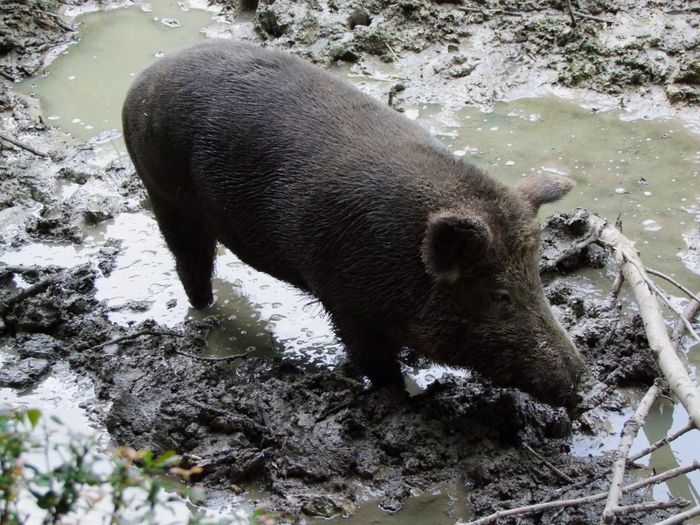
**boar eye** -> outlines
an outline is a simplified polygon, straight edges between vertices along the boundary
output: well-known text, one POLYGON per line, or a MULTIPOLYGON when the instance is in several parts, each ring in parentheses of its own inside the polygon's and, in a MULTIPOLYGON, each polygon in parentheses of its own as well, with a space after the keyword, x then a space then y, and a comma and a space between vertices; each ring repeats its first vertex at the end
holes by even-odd
POLYGON ((507 291, 503 290, 499 290, 493 293, 492 294, 492 299, 496 302, 512 303, 511 299, 510 295, 507 291))

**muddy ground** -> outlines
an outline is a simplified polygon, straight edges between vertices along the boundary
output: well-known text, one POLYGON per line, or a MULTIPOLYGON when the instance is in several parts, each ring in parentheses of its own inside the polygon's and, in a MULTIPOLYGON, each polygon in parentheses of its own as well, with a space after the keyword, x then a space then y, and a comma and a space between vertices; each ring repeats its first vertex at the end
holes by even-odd
MULTIPOLYGON (((542 264, 550 302, 581 350, 591 371, 585 387, 588 410, 572 418, 517 391, 495 387, 476 375, 468 379, 447 376, 411 398, 388 391, 366 391, 362 382, 343 366, 331 370, 278 358, 209 362, 201 359, 210 326, 199 321, 165 329, 155 320, 128 328, 110 323, 106 305, 95 300, 95 278, 112 270, 121 245, 110 241, 90 263, 72 268, 0 267, 0 342, 15 352, 0 372, 0 385, 26 390, 47 375, 55 363, 67 361, 76 372, 94 379, 97 398, 92 415, 105 424, 116 444, 181 452, 189 463, 205 466, 199 483, 221 494, 263 485, 270 493, 269 506, 302 522, 304 515, 348 514, 365 499, 375 498, 386 511, 398 510, 406 498, 446 482, 456 482, 468 492, 468 509, 480 516, 502 508, 604 490, 610 457, 575 457, 570 453, 571 435, 600 433, 602 412, 628 406, 618 387, 644 387, 659 374, 647 345, 640 317, 631 309, 614 307, 579 287, 576 270, 611 265, 602 249, 592 244, 582 254, 551 268, 561 250, 587 235, 585 210, 546 218, 542 264), (527 444, 575 481, 571 484, 523 447, 527 444)), ((662 90, 673 104, 700 103, 699 12, 687 2, 580 1, 576 9, 612 23, 579 18, 575 30, 562 6, 543 1, 440 4, 423 1, 335 0, 304 3, 261 0, 257 6, 226 3, 227 16, 236 17, 241 9, 257 9, 253 21, 257 42, 288 48, 326 66, 338 60, 355 63, 361 72, 375 58, 407 64, 394 104, 423 90, 460 89, 460 103, 488 103, 536 77, 548 82, 589 88, 623 97, 645 90, 662 90), (643 34, 633 31, 640 16, 651 13, 653 22, 643 34), (480 43, 480 50, 468 50, 458 44, 468 35, 480 43), (417 66, 413 56, 427 58, 430 67, 417 66)), ((74 144, 42 122, 35 102, 9 93, 9 82, 3 81, 0 93, 4 132, 32 147, 34 153, 0 139, 0 250, 6 251, 30 241, 83 241, 85 225, 96 225, 122 212, 143 210, 145 195, 127 160, 96 169, 90 144, 74 144), (81 186, 67 199, 57 189, 66 182, 81 186)), ((71 28, 53 15, 61 7, 51 0, 35 0, 0 5, 0 24, 10 29, 0 39, 0 73, 6 80, 33 74, 41 68, 47 52, 75 38, 71 28)), ((518 523, 598 523, 600 508, 594 506, 524 519, 518 523)))

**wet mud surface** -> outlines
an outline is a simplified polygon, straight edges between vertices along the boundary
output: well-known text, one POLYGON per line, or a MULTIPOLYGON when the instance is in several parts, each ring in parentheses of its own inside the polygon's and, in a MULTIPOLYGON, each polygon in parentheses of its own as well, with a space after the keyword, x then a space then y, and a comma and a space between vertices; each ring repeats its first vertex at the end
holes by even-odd
MULTIPOLYGON (((345 515, 370 498, 388 512, 400 509, 405 499, 451 481, 469 493, 467 512, 481 516, 500 509, 563 497, 574 497, 604 490, 611 457, 574 456, 570 436, 600 433, 605 411, 620 411, 629 404, 619 388, 648 386, 659 373, 646 341, 641 320, 633 308, 611 304, 605 292, 593 295, 580 278, 580 271, 614 269, 603 249, 593 243, 581 253, 558 262, 561 252, 588 235, 585 210, 555 214, 544 220, 542 268, 549 300, 584 356, 589 369, 582 412, 572 415, 540 403, 518 390, 497 388, 478 376, 445 376, 414 396, 390 390, 371 391, 347 367, 321 368, 280 357, 206 361, 206 338, 211 326, 204 321, 189 321, 172 328, 151 321, 124 327, 108 320, 109 308, 95 298, 95 279, 112 271, 121 243, 109 240, 87 263, 69 268, 0 265, 0 343, 9 351, 0 371, 0 387, 32 388, 58 363, 69 363, 74 372, 94 380, 96 396, 92 416, 106 425, 115 444, 180 452, 190 464, 205 467, 200 483, 216 494, 235 494, 260 485, 269 491, 268 506, 291 517, 345 515), (548 459, 560 472, 553 471, 524 445, 548 459)), ((576 30, 569 29, 567 14, 544 2, 439 4, 414 0, 386 4, 380 1, 300 3, 260 0, 253 21, 258 38, 327 65, 336 60, 359 63, 374 56, 385 61, 443 47, 430 73, 446 80, 470 77, 464 102, 493 100, 523 79, 520 68, 556 72, 554 81, 616 94, 633 86, 662 86, 673 102, 697 103, 698 13, 688 9, 681 15, 665 14, 674 4, 582 2, 592 15, 618 21, 644 8, 684 28, 662 42, 636 40, 634 64, 626 47, 613 52, 602 44, 604 23, 581 19, 576 30), (519 57, 509 81, 494 88, 493 64, 480 73, 484 58, 457 46, 469 34, 500 51, 492 55, 504 66, 519 57), (650 67, 661 56, 658 70, 650 67)), ((88 229, 124 212, 143 211, 145 194, 127 161, 116 161, 99 168, 89 143, 76 145, 41 121, 34 101, 10 93, 4 82, 0 95, 4 126, 40 155, 0 140, 0 253, 30 242, 82 243, 88 229)), ((70 37, 66 28, 51 26, 49 15, 18 28, 15 36, 0 43, 0 70, 6 78, 35 73, 45 51, 70 37)), ((600 508, 593 506, 519 519, 519 523, 598 523, 600 508)), ((46 3, 41 10, 54 13, 58 5, 46 3)), ((243 7, 226 5, 232 17, 243 7)), ((619 519, 621 523, 638 523, 637 517, 619 519)), ((640 501, 643 494, 633 494, 628 501, 640 501)))

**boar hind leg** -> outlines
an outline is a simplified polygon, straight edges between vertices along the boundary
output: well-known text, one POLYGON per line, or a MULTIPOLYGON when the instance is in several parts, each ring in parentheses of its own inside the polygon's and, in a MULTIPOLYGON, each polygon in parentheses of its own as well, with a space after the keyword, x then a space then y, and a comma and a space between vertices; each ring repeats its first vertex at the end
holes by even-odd
POLYGON ((186 214, 186 210, 181 210, 159 200, 151 195, 151 200, 158 224, 169 248, 175 257, 177 273, 192 306, 197 309, 205 308, 213 302, 211 278, 213 272, 216 249, 216 239, 210 236, 198 220, 186 214))
POLYGON ((340 323, 336 318, 334 323, 338 334, 345 346, 353 366, 357 368, 359 372, 367 376, 371 380, 373 388, 380 388, 386 386, 394 386, 404 389, 405 384, 398 357, 401 347, 388 337, 360 323, 348 322, 344 320, 340 323))

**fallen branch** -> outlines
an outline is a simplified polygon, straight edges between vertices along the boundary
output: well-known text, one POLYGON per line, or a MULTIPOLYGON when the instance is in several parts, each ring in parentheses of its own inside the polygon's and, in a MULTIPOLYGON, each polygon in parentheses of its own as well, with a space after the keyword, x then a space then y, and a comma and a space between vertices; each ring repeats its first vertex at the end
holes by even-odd
POLYGON ((688 295, 689 297, 697 302, 700 302, 700 298, 689 289, 671 277, 659 271, 653 269, 649 267, 645 267, 645 270, 649 273, 657 276, 669 282, 688 295))
POLYGON ((620 509, 619 501, 621 496, 625 470, 628 459, 629 450, 640 429, 644 424, 646 418, 651 407, 661 391, 661 387, 656 383, 649 389, 640 402, 632 417, 626 421, 623 427, 620 444, 616 453, 616 458, 613 466, 610 486, 606 503, 602 517, 603 523, 612 523, 615 519, 616 515, 620 509))
POLYGON ((700 309, 700 303, 694 299, 691 299, 686 305, 683 310, 681 319, 679 319, 675 326, 671 336, 671 340, 674 347, 677 350, 680 344, 680 341, 686 328, 684 319, 690 321, 700 309))
POLYGON ((585 19, 604 23, 608 24, 612 24, 614 22, 613 21, 585 13, 577 11, 573 11, 573 14, 578 17, 581 18, 585 19))
POLYGON ((50 286, 58 281, 58 277, 54 276, 45 279, 11 296, 2 303, 0 303, 0 316, 4 316, 11 308, 27 299, 44 291, 50 286))
POLYGON ((573 479, 558 468, 539 454, 533 449, 528 445, 524 443, 522 447, 527 450, 541 462, 553 472, 560 478, 570 484, 575 483, 573 479))
MULTIPOLYGON (((182 334, 172 331, 158 330, 144 330, 142 331, 112 339, 88 348, 87 350, 97 350, 113 344, 118 344, 122 342, 133 340, 145 336, 149 336, 160 337, 165 336, 182 337, 182 334)), ((181 350, 175 349, 174 353, 190 358, 210 362, 217 362, 228 361, 248 357, 248 352, 219 357, 201 356, 185 352, 181 350)))
MULTIPOLYGON (((566 507, 578 507, 583 505, 597 502, 605 499, 609 493, 605 492, 578 498, 547 502, 499 511, 485 517, 462 524, 463 525, 484 525, 495 522, 499 519, 512 516, 520 516, 538 513, 548 510, 566 507)), ((621 489, 623 493, 629 492, 648 486, 662 483, 672 478, 700 469, 700 461, 695 461, 691 463, 639 481, 626 486, 621 489)))
MULTIPOLYGON (((691 380, 685 367, 678 356, 672 344, 667 331, 664 319, 654 295, 646 283, 650 280, 645 273, 637 252, 631 242, 622 234, 618 228, 608 225, 602 229, 600 240, 615 251, 622 260, 622 268, 624 277, 633 289, 641 314, 650 347, 655 355, 660 368, 664 375, 672 392, 675 393, 693 421, 696 427, 700 429, 700 399, 697 388, 691 380)), ((589 220, 593 226, 601 224, 604 220, 593 215, 589 220)))
POLYGON ((0 76, 13 83, 17 81, 13 76, 0 69, 0 76))
POLYGON ((183 351, 179 350, 174 350, 175 353, 189 358, 200 360, 208 362, 220 362, 233 360, 241 358, 246 358, 249 354, 249 352, 242 353, 219 357, 200 356, 193 354, 187 353, 183 351))
POLYGON ((689 519, 696 516, 700 516, 700 504, 698 506, 676 515, 659 522, 655 525, 676 525, 684 523, 689 519))
POLYGON ((643 457, 668 444, 691 430, 696 429, 691 419, 682 428, 671 434, 655 442, 644 449, 628 457, 626 462, 631 463, 643 457))
POLYGON ((600 238, 600 234, 607 224, 607 222, 601 223, 593 226, 587 236, 579 242, 563 250, 548 268, 554 270, 560 263, 569 258, 580 253, 591 244, 595 242, 600 238))
POLYGON ((571 24, 572 28, 576 28, 577 24, 576 19, 572 5, 571 0, 567 0, 567 7, 571 20, 571 24))
POLYGON ((690 502, 682 498, 676 498, 666 501, 655 501, 645 502, 617 507, 615 510, 615 517, 636 513, 675 508, 682 508, 687 506, 690 502))
POLYGON ((48 157, 48 154, 40 152, 32 147, 18 140, 13 138, 6 134, 0 132, 0 140, 3 140, 19 148, 27 151, 37 156, 44 157, 44 158, 48 157))
POLYGON ((37 13, 43 14, 52 18, 56 20, 57 25, 67 32, 74 32, 75 28, 67 24, 60 15, 46 11, 42 10, 36 10, 37 13))

